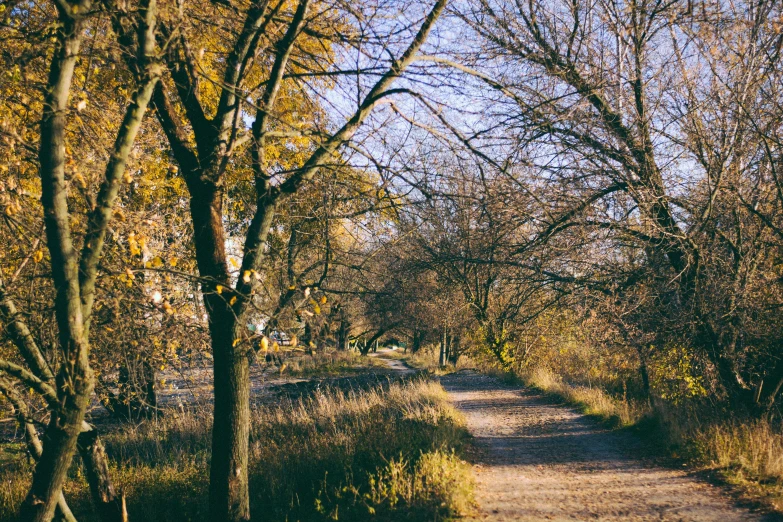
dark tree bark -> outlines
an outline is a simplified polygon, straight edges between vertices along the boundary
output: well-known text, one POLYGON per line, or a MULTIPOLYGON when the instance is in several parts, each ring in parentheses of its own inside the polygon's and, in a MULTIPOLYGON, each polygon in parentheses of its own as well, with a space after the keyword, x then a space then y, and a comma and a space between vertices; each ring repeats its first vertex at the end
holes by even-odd
POLYGON ((337 349, 343 351, 347 351, 349 348, 349 342, 350 324, 346 315, 345 311, 341 306, 339 313, 339 328, 337 334, 337 349))
POLYGON ((81 432, 78 438, 78 449, 84 465, 85 473, 92 495, 93 502, 101 520, 105 522, 127 522, 128 518, 124 495, 118 495, 115 490, 110 479, 107 459, 104 447, 95 429, 89 429, 81 432))
MULTIPOLYGON (((29 413, 25 403, 18 395, 11 384, 0 379, 0 391, 9 401, 15 410, 18 423, 25 433, 25 439, 28 451, 33 460, 39 460, 43 451, 43 447, 29 413)), ((61 491, 57 504, 55 517, 66 522, 76 522, 76 519, 72 513, 61 491)))
POLYGON ((412 337, 412 343, 411 350, 413 354, 417 353, 420 349, 423 341, 424 333, 418 330, 414 330, 412 337))

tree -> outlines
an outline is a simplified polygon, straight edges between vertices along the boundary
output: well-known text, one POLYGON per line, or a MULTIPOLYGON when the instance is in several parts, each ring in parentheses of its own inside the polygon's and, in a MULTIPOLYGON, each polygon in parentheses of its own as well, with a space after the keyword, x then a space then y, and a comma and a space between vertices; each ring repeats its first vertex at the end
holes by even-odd
MULTIPOLYGON (((134 49, 138 56, 135 72, 136 90, 127 106, 94 206, 89 213, 81 253, 76 248, 68 200, 66 128, 81 106, 81 101, 73 111, 69 103, 78 57, 94 7, 88 2, 60 2, 56 4, 55 49, 51 59, 42 107, 38 153, 39 176, 47 246, 51 257, 50 267, 55 288, 55 313, 58 331, 58 347, 61 363, 55 377, 23 321, 15 311, 13 302, 4 293, 2 312, 11 322, 11 336, 31 371, 4 361, 4 371, 38 390, 49 405, 51 419, 44 434, 43 447, 36 465, 31 488, 21 510, 23 520, 50 520, 58 504, 61 513, 68 514, 62 500, 61 487, 84 426, 85 413, 94 389, 94 377, 90 362, 90 322, 94 300, 95 283, 107 229, 112 218, 118 191, 123 182, 127 160, 160 72, 155 56, 156 44, 157 5, 154 1, 142 2, 135 20, 134 49)), ((103 467, 88 467, 100 489, 107 469, 103 467)), ((89 458, 91 449, 102 452, 99 445, 87 443, 83 457, 89 458)), ((116 16, 131 16, 110 5, 116 16)), ((37 262, 41 260, 41 254, 36 252, 29 256, 37 262)), ((113 497, 113 491, 104 490, 104 497, 113 497)), ((35 447, 35 439, 31 433, 28 440, 35 447)), ((11 388, 6 387, 7 396, 13 397, 11 388)))
POLYGON ((768 408, 780 390, 780 367, 770 349, 778 337, 752 335, 751 314, 770 324, 777 322, 777 298, 761 289, 769 287, 770 263, 779 247, 769 242, 776 233, 764 210, 775 206, 775 181, 771 131, 779 114, 777 78, 780 70, 774 22, 780 6, 702 4, 697 10, 686 10, 679 2, 593 2, 517 3, 481 1, 453 9, 462 26, 461 39, 477 38, 483 43, 467 61, 464 54, 427 58, 467 81, 458 84, 450 75, 436 85, 479 105, 485 116, 480 125, 456 123, 459 111, 438 109, 424 98, 421 102, 434 116, 432 126, 476 155, 482 163, 537 196, 538 241, 551 248, 554 237, 571 234, 604 262, 630 246, 634 263, 643 259, 640 271, 618 265, 614 275, 589 262, 578 269, 566 262, 552 275, 564 282, 588 283, 609 291, 613 285, 628 290, 643 275, 651 278, 657 319, 647 324, 670 325, 659 337, 659 344, 686 337, 714 374, 729 401, 751 408, 768 408), (530 179, 518 177, 520 163, 535 175, 530 179), (724 38, 728 26, 738 38, 724 38), (590 281, 594 275, 608 278, 590 281))
POLYGON ((446 2, 439 0, 423 20, 412 41, 369 90, 337 130, 324 133, 293 169, 276 173, 271 167, 268 146, 275 137, 276 127, 287 123, 280 95, 295 78, 285 79, 307 65, 309 33, 319 34, 321 20, 329 14, 327 7, 300 0, 291 13, 285 3, 253 2, 244 12, 242 26, 231 44, 217 43, 218 48, 225 48, 225 68, 204 87, 191 40, 200 34, 188 31, 199 18, 183 19, 179 23, 184 29, 175 32, 174 26, 163 26, 162 33, 176 42, 167 56, 168 76, 156 88, 154 99, 156 113, 189 192, 197 261, 203 298, 206 306, 214 361, 215 414, 210 479, 210 511, 213 520, 249 520, 247 471, 249 422, 249 368, 248 349, 243 342, 245 316, 258 282, 253 275, 261 270, 267 238, 279 205, 313 178, 320 168, 328 165, 336 151, 348 141, 384 97, 389 95, 391 86, 415 58, 446 2), (228 268, 223 204, 230 167, 242 144, 247 142, 251 159, 250 173, 256 186, 255 208, 244 235, 241 263, 236 277, 228 268), (249 131, 243 127, 248 108, 256 116, 249 131))

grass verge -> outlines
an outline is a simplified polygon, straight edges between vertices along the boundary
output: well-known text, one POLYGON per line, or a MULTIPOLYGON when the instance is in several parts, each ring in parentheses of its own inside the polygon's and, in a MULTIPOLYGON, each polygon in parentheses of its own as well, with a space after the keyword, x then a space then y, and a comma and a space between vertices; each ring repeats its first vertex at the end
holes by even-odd
MULTIPOLYGON (((472 504, 472 490, 469 466, 459 458, 468 438, 462 418, 450 405, 444 390, 436 382, 420 378, 356 393, 333 391, 319 392, 309 398, 274 406, 257 407, 253 412, 250 476, 251 512, 263 513, 266 520, 446 520, 465 512, 472 504)), ((167 416, 159 422, 127 427, 104 437, 114 478, 127 495, 130 520, 198 521, 207 519, 208 466, 211 416, 199 412, 167 416)), ((0 470, 0 521, 12 521, 29 484, 30 464, 17 457, 13 467, 0 470)), ((79 521, 94 520, 85 481, 75 465, 65 488, 66 497, 79 521)))

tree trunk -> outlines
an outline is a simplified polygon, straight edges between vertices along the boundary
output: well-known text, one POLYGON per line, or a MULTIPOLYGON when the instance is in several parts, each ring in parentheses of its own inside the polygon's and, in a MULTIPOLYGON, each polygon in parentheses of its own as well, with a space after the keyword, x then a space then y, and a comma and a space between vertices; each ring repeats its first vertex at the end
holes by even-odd
POLYGON ((458 335, 451 338, 450 346, 448 354, 447 359, 449 363, 456 367, 460 354, 461 337, 458 335))
POLYGON ((446 353, 447 347, 446 348, 447 338, 447 330, 445 324, 443 328, 443 333, 440 345, 439 360, 439 367, 445 366, 446 357, 446 353))
MULTIPOLYGON (((202 290, 208 315, 214 367, 214 416, 209 499, 211 520, 218 522, 249 520, 248 461, 249 427, 249 360, 246 347, 241 343, 235 343, 241 321, 237 321, 235 309, 237 295, 231 288, 225 253, 225 235, 222 220, 222 191, 213 185, 203 183, 192 187, 191 212, 199 273, 204 280, 202 290)), ((193 174, 190 179, 203 180, 207 173, 193 174)))
POLYGON ((639 354, 640 359, 639 370, 642 381, 643 387, 643 392, 646 400, 649 406, 651 403, 651 392, 648 368, 647 363, 647 355, 643 347, 637 345, 637 350, 639 354))
POLYGON ((416 353, 420 350, 423 338, 423 334, 417 330, 414 330, 412 338, 412 345, 411 349, 412 353, 416 353))
MULTIPOLYGON (((41 457, 43 450, 42 444, 39 438, 35 427, 30 417, 25 404, 19 396, 15 392, 13 387, 0 379, 0 390, 6 397, 16 411, 16 415, 20 426, 24 431, 28 451, 33 460, 37 462, 41 457)), ((55 519, 67 522, 77 522, 61 492, 58 499, 55 515, 55 519)))
POLYGON ((60 497, 62 486, 76 448, 76 443, 94 385, 92 371, 89 365, 87 342, 83 330, 83 320, 79 297, 77 257, 71 238, 65 183, 65 148, 64 135, 69 94, 74 68, 82 37, 83 22, 61 12, 59 46, 52 61, 42 119, 39 156, 42 187, 42 201, 47 240, 52 260, 52 268, 56 290, 55 307, 59 333, 59 344, 64 356, 64 363, 57 376, 57 387, 61 407, 52 413, 50 423, 44 435, 43 453, 36 466, 30 490, 20 510, 20 516, 22 521, 48 522, 52 517, 60 497))
POLYGON ((214 358, 214 421, 212 443, 212 454, 210 472, 210 506, 211 520, 217 522, 249 520, 248 461, 249 427, 250 410, 249 405, 249 361, 245 349, 240 346, 234 346, 234 329, 226 327, 213 319, 211 323, 212 342, 214 358))
POLYGON ((110 479, 105 449, 95 429, 90 429, 81 432, 78 438, 78 449, 84 464, 85 473, 91 492, 93 502, 102 522, 127 522, 128 519, 124 495, 117 495, 110 479))
POLYGON ((63 394, 63 405, 60 412, 54 412, 44 435, 44 446, 42 455, 36 466, 31 487, 20 512, 20 519, 24 521, 47 522, 51 519, 60 496, 62 486, 74 454, 78 437, 93 388, 92 372, 85 362, 75 364, 74 371, 67 376, 61 374, 58 378, 58 389, 65 389, 67 378, 73 383, 72 390, 63 394))
POLYGON ((340 322, 338 333, 337 348, 339 350, 344 351, 349 349, 349 337, 348 333, 350 328, 348 321, 345 317, 341 317, 340 322))
POLYGON ((387 327, 383 328, 378 331, 366 342, 364 346, 361 350, 361 355, 366 356, 372 348, 375 342, 386 333, 396 327, 398 323, 394 323, 394 324, 387 327))

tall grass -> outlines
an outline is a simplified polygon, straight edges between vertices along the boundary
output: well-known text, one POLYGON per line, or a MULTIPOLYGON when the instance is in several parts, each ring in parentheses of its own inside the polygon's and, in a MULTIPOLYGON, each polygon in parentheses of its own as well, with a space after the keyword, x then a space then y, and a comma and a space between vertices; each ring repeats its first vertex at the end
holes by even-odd
POLYGON ((538 368, 525 373, 520 376, 525 383, 547 393, 554 394, 560 397, 569 403, 580 408, 586 414, 598 417, 602 420, 616 426, 629 426, 637 422, 651 412, 644 401, 632 399, 626 396, 621 398, 615 397, 598 387, 570 384, 560 376, 545 368, 538 368))
MULTIPOLYGON (((471 481, 468 467, 458 456, 467 438, 462 419, 450 405, 443 389, 433 381, 419 379, 355 393, 322 391, 306 399, 256 408, 252 414, 250 472, 251 512, 262 513, 267 520, 406 520, 443 520, 464 512, 471 504, 471 481)), ((129 426, 104 437, 112 467, 112 475, 126 494, 131 520, 197 521, 206 519, 211 418, 206 413, 167 414, 161 421, 129 426)), ((0 470, 0 520, 11 520, 29 482, 29 466, 22 463, 11 474, 0 470)), ((74 468, 64 492, 79 520, 94 520, 85 484, 78 468, 74 468)))
POLYGON ((284 375, 307 377, 322 376, 343 376, 374 368, 386 368, 385 364, 373 358, 361 356, 357 351, 330 351, 328 352, 319 352, 312 355, 288 358, 284 361, 285 367, 282 373, 284 375))
POLYGON ((403 359, 410 367, 429 371, 434 374, 441 375, 464 369, 475 368, 476 364, 471 358, 465 355, 459 357, 456 365, 448 363, 443 368, 439 364, 439 349, 437 345, 427 345, 418 350, 416 353, 410 353, 400 354, 399 358, 403 359))
POLYGON ((739 487, 739 492, 752 500, 759 501, 778 511, 783 511, 783 432, 781 425, 766 419, 756 419, 732 415, 704 407, 690 407, 656 401, 652 419, 658 427, 653 433, 661 436, 670 453, 698 467, 715 471, 724 480, 739 487))

